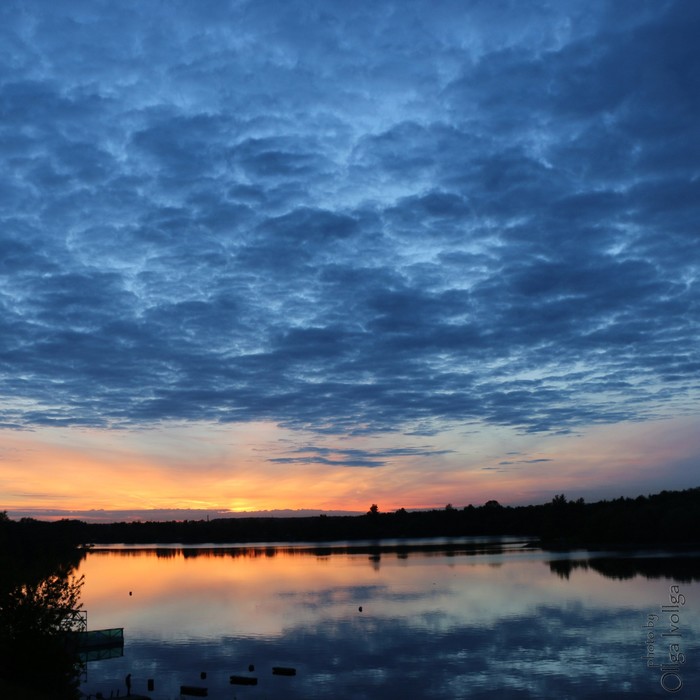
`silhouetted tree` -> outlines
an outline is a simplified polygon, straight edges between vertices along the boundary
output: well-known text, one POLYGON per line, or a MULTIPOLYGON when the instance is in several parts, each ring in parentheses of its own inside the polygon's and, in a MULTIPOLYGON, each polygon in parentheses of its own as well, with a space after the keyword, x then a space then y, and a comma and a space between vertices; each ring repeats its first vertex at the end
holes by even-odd
POLYGON ((38 692, 59 700, 71 700, 78 697, 78 658, 67 642, 67 636, 74 624, 75 613, 81 606, 79 599, 83 581, 71 573, 82 555, 72 546, 41 536, 48 532, 57 533, 56 529, 46 530, 43 524, 37 525, 25 523, 1 522, 4 545, 0 553, 0 693, 1 697, 39 697, 38 692))

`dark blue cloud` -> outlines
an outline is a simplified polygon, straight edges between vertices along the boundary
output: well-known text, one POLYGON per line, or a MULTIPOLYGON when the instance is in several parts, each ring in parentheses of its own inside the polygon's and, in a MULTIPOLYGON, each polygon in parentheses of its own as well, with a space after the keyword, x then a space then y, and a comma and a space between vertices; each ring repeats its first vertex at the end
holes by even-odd
MULTIPOLYGON (((390 430, 429 435, 440 421, 482 421, 532 431, 566 431, 591 423, 638 420, 685 408, 698 390, 698 91, 698 9, 685 2, 640 3, 634 13, 574 2, 534 3, 526 9, 507 3, 457 3, 405 5, 276 3, 214 3, 158 10, 139 3, 6 3, 0 13, 0 379, 3 425, 136 425, 170 419, 230 421, 269 420, 322 432, 363 433, 390 430)), ((338 454, 343 464, 382 464, 385 454, 338 454)), ((337 460, 312 450, 288 460, 337 460)))
POLYGON ((372 467, 380 467, 386 465, 390 459, 400 457, 434 457, 449 453, 449 450, 438 450, 427 447, 384 448, 371 450, 352 448, 340 448, 336 449, 312 446, 304 446, 288 452, 291 454, 300 456, 288 456, 268 459, 269 462, 291 464, 321 464, 333 466, 372 467))

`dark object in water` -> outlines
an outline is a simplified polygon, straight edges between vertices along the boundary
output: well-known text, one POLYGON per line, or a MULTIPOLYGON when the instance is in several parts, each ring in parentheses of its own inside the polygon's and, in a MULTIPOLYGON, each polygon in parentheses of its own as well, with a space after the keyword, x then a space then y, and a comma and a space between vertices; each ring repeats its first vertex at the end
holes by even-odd
POLYGON ((198 697, 208 697, 208 690, 206 687, 188 686, 180 686, 180 694, 183 695, 198 697))
POLYGON ((272 668, 273 675, 296 676, 296 669, 289 667, 276 667, 278 666, 272 668))
POLYGON ((362 612, 363 611, 363 607, 361 606, 360 605, 358 609, 360 611, 358 612, 362 612))
POLYGON ((254 672, 255 668, 254 664, 249 664, 248 669, 249 672, 254 672))
POLYGON ((230 684, 241 685, 257 685, 258 679, 255 677, 240 676, 232 675, 230 678, 230 684))

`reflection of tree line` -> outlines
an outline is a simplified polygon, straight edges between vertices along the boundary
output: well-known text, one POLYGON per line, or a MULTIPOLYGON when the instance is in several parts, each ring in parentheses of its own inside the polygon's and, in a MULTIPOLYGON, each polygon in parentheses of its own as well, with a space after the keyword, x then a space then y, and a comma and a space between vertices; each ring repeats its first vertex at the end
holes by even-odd
MULTIPOLYGON (((563 494, 542 505, 505 507, 492 500, 482 505, 457 508, 450 505, 438 510, 381 512, 375 504, 365 516, 322 516, 293 518, 251 517, 174 522, 88 523, 77 521, 61 521, 52 525, 76 542, 105 543, 229 543, 308 542, 494 535, 520 535, 538 538, 548 546, 608 546, 616 544, 682 546, 696 543, 700 510, 700 488, 687 490, 589 503, 568 500, 563 494)), ((38 528, 46 523, 33 523, 38 528)))
MULTIPOLYGON (((313 556, 319 558, 328 558, 334 555, 366 555, 373 564, 379 563, 383 557, 392 556, 407 560, 410 556, 427 557, 437 557, 484 554, 501 554, 522 550, 531 544, 526 542, 494 542, 486 543, 435 543, 338 545, 318 547, 310 546, 287 547, 283 546, 214 548, 205 547, 189 548, 172 547, 166 548, 138 548, 118 550, 93 550, 95 554, 110 556, 149 556, 166 559, 183 558, 217 558, 221 559, 258 558, 268 558, 278 556, 313 556)), ((589 559, 561 559, 548 562, 551 571, 561 578, 568 579, 574 571, 594 571, 608 578, 623 580, 641 576, 651 579, 669 577, 680 582, 700 581, 700 558, 693 556, 678 556, 648 557, 627 556, 623 557, 596 557, 589 559)), ((491 566, 501 566, 501 562, 494 562, 491 566)))
POLYGON ((319 558, 326 558, 336 555, 365 555, 378 559, 385 555, 393 555, 404 560, 412 555, 427 556, 455 556, 465 554, 499 554, 516 549, 521 550, 530 543, 525 541, 513 542, 494 541, 476 543, 462 542, 422 543, 342 544, 335 544, 331 546, 280 546, 252 547, 241 546, 233 547, 198 547, 194 548, 166 547, 130 548, 115 550, 92 549, 92 553, 108 556, 150 556, 161 559, 188 558, 269 558, 279 556, 291 557, 296 556, 313 556, 319 558))
POLYGON ((8 521, 4 513, 0 513, 0 697, 14 697, 29 700, 57 700, 77 698, 79 665, 77 656, 69 650, 65 637, 73 625, 74 613, 80 606, 79 598, 83 580, 74 577, 74 572, 84 554, 71 539, 64 539, 59 529, 44 532, 42 537, 37 537, 38 531, 23 524, 8 521))
POLYGON ((623 580, 631 579, 637 576, 641 576, 648 579, 670 578, 678 582, 687 583, 700 580, 700 558, 690 557, 605 557, 580 560, 572 560, 568 559, 549 561, 550 570, 561 578, 568 580, 573 572, 577 570, 584 571, 592 570, 608 578, 623 580))

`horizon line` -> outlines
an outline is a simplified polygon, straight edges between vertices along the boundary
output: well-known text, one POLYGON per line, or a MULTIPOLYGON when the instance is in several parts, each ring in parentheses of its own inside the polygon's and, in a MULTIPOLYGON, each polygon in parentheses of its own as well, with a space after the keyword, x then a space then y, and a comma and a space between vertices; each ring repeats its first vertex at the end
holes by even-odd
MULTIPOLYGON (((333 509, 328 510, 311 508, 291 509, 266 509, 251 511, 234 511, 224 508, 196 509, 184 508, 140 509, 89 509, 85 510, 71 509, 28 508, 19 509, 0 506, 0 512, 5 512, 10 519, 30 518, 53 522, 61 520, 79 520, 96 523, 143 522, 180 522, 190 520, 269 517, 313 517, 321 515, 334 516, 356 516, 363 515, 369 511, 333 509)), ((421 512, 448 509, 462 510, 472 505, 456 506, 449 504, 445 506, 435 506, 431 507, 379 509, 378 513, 394 513, 401 510, 409 512, 421 512)), ((683 489, 662 490, 656 493, 638 494, 634 496, 619 496, 583 502, 589 504, 626 498, 650 497, 664 493, 682 492, 700 488, 696 486, 683 489)), ((504 507, 523 507, 544 505, 552 500, 541 503, 515 504, 498 504, 504 507)), ((566 499, 573 502, 579 499, 566 499)))

